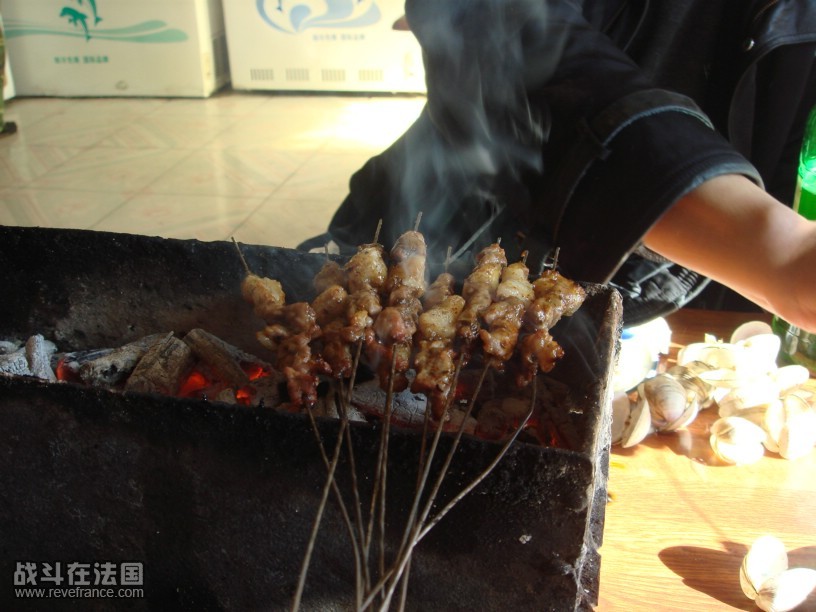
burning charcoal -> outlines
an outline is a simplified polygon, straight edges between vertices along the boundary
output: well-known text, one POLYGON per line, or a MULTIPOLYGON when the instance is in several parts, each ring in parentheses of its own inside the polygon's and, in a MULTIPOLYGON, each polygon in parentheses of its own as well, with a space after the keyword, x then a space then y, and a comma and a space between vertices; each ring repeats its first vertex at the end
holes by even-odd
POLYGON ((51 366, 55 371, 59 380, 78 380, 81 366, 90 361, 111 353, 114 349, 105 348, 107 349, 94 349, 53 355, 51 359, 51 366))
POLYGON ((88 359, 88 354, 76 370, 81 380, 87 384, 92 385, 114 386, 124 381, 131 373, 150 347, 163 338, 165 334, 154 334, 145 337, 116 349, 103 349, 102 354, 88 359))
POLYGON ((139 362, 125 384, 125 392, 132 391, 172 395, 176 394, 183 378, 191 368, 193 363, 192 351, 188 345, 170 333, 151 347, 139 362))
POLYGON ((30 337, 26 343, 25 351, 29 364, 29 368, 34 376, 52 382, 56 382, 57 378, 53 370, 50 365, 50 356, 56 352, 56 347, 52 342, 48 341, 39 333, 30 337))
POLYGON ((215 401, 221 402, 229 404, 237 404, 236 396, 234 390, 227 388, 218 393, 214 398, 215 401))
POLYGON ((477 434, 481 437, 494 440, 503 438, 511 429, 512 425, 512 416, 503 409, 502 400, 492 400, 485 403, 479 411, 478 418, 477 434))
MULTIPOLYGON (((319 398, 312 410, 314 415, 317 417, 340 418, 338 407, 339 398, 336 389, 332 388, 329 392, 319 398)), ((347 405, 346 410, 349 421, 366 422, 365 416, 354 405, 347 405)))
POLYGON ((450 419, 444 426, 449 430, 454 431, 458 431, 464 419, 464 424, 463 433, 472 435, 475 434, 479 422, 471 416, 465 417, 465 411, 455 407, 449 411, 450 419))
POLYGON ((555 436, 560 447, 570 449, 580 448, 580 441, 581 437, 570 415, 578 409, 568 402, 569 389, 563 384, 547 377, 538 377, 544 379, 539 381, 538 392, 539 402, 542 406, 542 418, 539 425, 539 436, 546 439, 548 433, 555 436), (546 431, 550 426, 554 430, 550 432, 546 431))
POLYGON ((284 380, 283 376, 275 373, 270 376, 258 379, 252 382, 252 387, 257 391, 251 403, 254 406, 262 406, 274 408, 281 404, 281 385, 284 380))
MULTIPOLYGON (((422 425, 427 404, 427 400, 424 395, 411 392, 407 389, 393 394, 392 409, 393 421, 408 425, 422 425)), ((380 388, 378 379, 355 385, 351 404, 364 413, 382 416, 386 402, 386 392, 380 388)))
POLYGON ((0 355, 0 374, 19 376, 31 376, 32 372, 29 368, 28 360, 23 350, 12 353, 0 355))
POLYGON ((238 363, 240 351, 217 337, 201 329, 197 328, 192 330, 184 337, 184 341, 191 349, 197 358, 206 363, 221 380, 229 385, 236 387, 241 387, 249 384, 249 377, 238 363))

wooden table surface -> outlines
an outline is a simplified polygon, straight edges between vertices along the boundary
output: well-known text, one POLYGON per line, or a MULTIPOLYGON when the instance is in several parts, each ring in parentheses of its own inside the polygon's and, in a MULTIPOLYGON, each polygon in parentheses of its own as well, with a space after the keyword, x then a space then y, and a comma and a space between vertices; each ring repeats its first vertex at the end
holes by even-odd
MULTIPOLYGON (((702 412, 688 429, 669 434, 652 435, 633 449, 614 447, 610 458, 609 501, 607 506, 601 568, 599 610, 603 612, 643 610, 689 611, 706 610, 759 610, 742 592, 739 582, 739 567, 748 548, 759 535, 772 534, 786 544, 790 565, 816 568, 816 451, 794 462, 769 453, 756 464, 738 467, 723 464, 712 455, 707 432, 717 418, 716 407, 702 412)), ((669 365, 680 346, 702 340, 706 332, 728 340, 733 330, 743 321, 770 318, 754 313, 729 313, 683 309, 667 318, 673 333, 669 365)), ((812 596, 801 610, 816 610, 816 596, 812 596)))

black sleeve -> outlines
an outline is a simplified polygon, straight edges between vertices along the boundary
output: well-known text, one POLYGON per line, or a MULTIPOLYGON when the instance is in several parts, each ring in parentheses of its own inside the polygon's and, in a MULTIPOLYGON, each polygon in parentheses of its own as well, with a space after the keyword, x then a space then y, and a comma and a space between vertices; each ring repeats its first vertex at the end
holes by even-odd
POLYGON ((630 58, 584 20, 579 3, 568 0, 407 0, 406 16, 423 49, 428 89, 426 111, 400 140, 352 177, 350 193, 333 220, 330 232, 351 240, 358 225, 375 226, 378 208, 391 225, 386 237, 409 229, 417 212, 423 211, 423 226, 437 249, 475 247, 501 237, 503 246, 522 240, 519 248, 530 250, 532 262, 540 259, 558 245, 562 270, 575 279, 606 283, 653 224, 680 197, 714 175, 739 172, 759 182, 759 174, 711 126, 706 117, 689 98, 654 88, 630 58), (468 242, 479 231, 481 240, 468 242))
POLYGON ((537 214, 532 236, 550 235, 554 245, 559 247, 561 266, 572 277, 594 282, 608 282, 655 221, 678 199, 705 181, 718 175, 740 173, 762 184, 758 171, 719 134, 692 100, 679 94, 654 88, 636 65, 605 36, 586 23, 569 2, 554 2, 560 9, 550 13, 556 19, 561 19, 569 32, 556 71, 544 86, 529 92, 536 104, 548 106, 552 115, 552 129, 544 150, 543 176, 532 197, 537 214))

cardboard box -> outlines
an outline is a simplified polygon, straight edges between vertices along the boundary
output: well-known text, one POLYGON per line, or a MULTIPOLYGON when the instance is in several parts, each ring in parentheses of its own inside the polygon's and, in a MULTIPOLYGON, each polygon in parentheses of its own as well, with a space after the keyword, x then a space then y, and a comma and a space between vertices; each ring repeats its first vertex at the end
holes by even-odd
POLYGON ((0 0, 5 26, 6 42, 14 75, 16 95, 69 96, 157 96, 206 97, 228 82, 228 63, 221 0, 149 0, 137 2, 130 0, 0 0))
POLYGON ((223 0, 232 84, 235 89, 270 90, 425 93, 425 82, 420 45, 404 23, 404 0, 223 0))

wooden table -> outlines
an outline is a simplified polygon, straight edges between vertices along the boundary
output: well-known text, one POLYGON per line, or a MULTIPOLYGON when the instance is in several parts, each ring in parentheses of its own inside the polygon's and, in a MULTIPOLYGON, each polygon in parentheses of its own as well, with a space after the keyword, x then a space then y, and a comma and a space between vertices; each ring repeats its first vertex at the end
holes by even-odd
MULTIPOLYGON (((614 447, 610 460, 609 496, 603 541, 599 611, 664 610, 668 611, 757 610, 755 604, 743 595, 739 582, 739 565, 752 542, 761 535, 770 534, 785 542, 791 566, 816 567, 816 451, 801 459, 791 462, 769 452, 756 464, 738 467, 723 464, 712 455, 707 432, 717 417, 716 408, 703 411, 686 431, 651 436, 633 449, 614 447)), ((727 341, 732 331, 743 321, 770 318, 752 313, 728 313, 683 309, 667 318, 672 331, 672 360, 679 346, 702 340, 707 331, 727 341)), ((812 596, 803 610, 816 610, 816 596, 812 596)))

